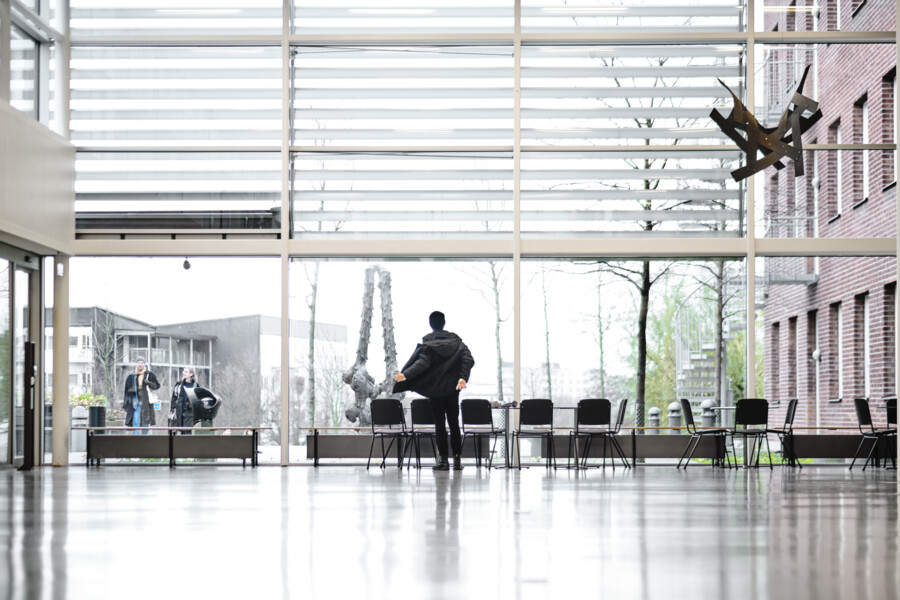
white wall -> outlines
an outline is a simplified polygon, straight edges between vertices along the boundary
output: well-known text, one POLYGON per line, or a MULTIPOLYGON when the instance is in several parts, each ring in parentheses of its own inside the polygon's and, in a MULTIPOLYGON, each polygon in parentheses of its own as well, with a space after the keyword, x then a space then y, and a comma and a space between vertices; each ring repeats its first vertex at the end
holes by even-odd
POLYGON ((34 252, 47 255, 59 252, 71 254, 74 240, 74 171, 75 151, 73 146, 35 121, 0 101, 0 241, 34 252))

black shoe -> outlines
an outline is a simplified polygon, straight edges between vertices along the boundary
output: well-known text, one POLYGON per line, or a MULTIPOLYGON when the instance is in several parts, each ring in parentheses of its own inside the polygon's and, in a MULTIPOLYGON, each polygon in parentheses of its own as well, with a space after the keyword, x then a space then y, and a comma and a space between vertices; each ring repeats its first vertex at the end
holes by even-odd
POLYGON ((459 455, 455 455, 453 461, 453 470, 458 471, 463 469, 463 467, 461 463, 461 458, 459 455))
POLYGON ((449 471, 450 467, 448 462, 446 458, 441 458, 432 468, 433 471, 449 471))

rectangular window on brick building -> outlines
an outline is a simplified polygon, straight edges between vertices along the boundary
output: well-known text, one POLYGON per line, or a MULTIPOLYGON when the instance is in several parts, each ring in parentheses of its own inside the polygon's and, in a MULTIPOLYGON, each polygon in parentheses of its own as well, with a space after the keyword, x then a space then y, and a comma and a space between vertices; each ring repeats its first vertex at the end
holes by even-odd
POLYGON ((884 395, 896 395, 896 351, 895 338, 896 316, 896 281, 885 285, 884 292, 883 323, 882 332, 885 359, 881 361, 884 366, 884 380, 883 389, 884 395))
POLYGON ((771 382, 769 387, 772 396, 770 399, 774 400, 780 398, 780 345, 781 341, 780 336, 780 323, 772 323, 771 358, 771 371, 770 369, 771 382))
POLYGON ((830 345, 832 349, 831 358, 828 371, 833 374, 830 378, 831 397, 837 399, 843 398, 844 384, 844 354, 842 312, 841 303, 835 303, 830 306, 831 319, 830 340, 830 345))
POLYGON ((871 341, 870 332, 869 295, 865 293, 854 297, 853 350, 853 378, 855 383, 853 387, 853 394, 863 396, 867 398, 871 396, 871 379, 869 367, 871 363, 871 341))
MULTIPOLYGON (((833 153, 831 166, 833 170, 828 175, 828 181, 830 189, 827 190, 828 204, 828 217, 831 218, 841 215, 843 188, 843 162, 844 152, 839 150, 833 153)), ((840 122, 836 122, 830 129, 831 142, 835 144, 839 144, 843 143, 840 122)))
MULTIPOLYGON (((896 131, 896 69, 886 76, 882 82, 881 127, 881 143, 896 143, 897 138, 896 131)), ((882 185, 887 186, 895 180, 894 170, 895 158, 895 151, 885 150, 881 152, 882 158, 882 185)))
POLYGON ((798 368, 797 351, 797 327, 798 321, 797 317, 791 317, 788 321, 787 344, 785 366, 787 370, 787 388, 786 390, 787 398, 793 398, 798 396, 797 389, 798 368))
MULTIPOLYGON (((856 203, 867 200, 870 195, 870 151, 852 152, 853 169, 860 177, 853 177, 853 186, 854 190, 852 202, 856 203)), ((869 126, 868 120, 869 114, 867 97, 863 96, 854 106, 853 113, 854 142, 864 144, 870 143, 869 126)))
POLYGON ((817 317, 817 311, 814 310, 807 313, 806 354, 808 360, 808 364, 806 382, 806 395, 814 398, 818 397, 817 389, 818 375, 817 370, 819 354, 818 352, 817 317))

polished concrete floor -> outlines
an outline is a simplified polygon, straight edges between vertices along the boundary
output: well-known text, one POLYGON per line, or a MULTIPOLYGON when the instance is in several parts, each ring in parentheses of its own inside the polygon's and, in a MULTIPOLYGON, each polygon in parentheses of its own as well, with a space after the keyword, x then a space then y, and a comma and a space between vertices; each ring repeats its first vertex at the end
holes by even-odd
POLYGON ((868 469, 865 473, 834 467, 808 467, 803 469, 715 470, 697 465, 685 472, 666 467, 549 472, 542 467, 519 471, 465 469, 460 473, 350 467, 213 467, 110 466, 102 468, 39 469, 29 473, 0 469, 0 598, 500 598, 687 598, 898 599, 898 504, 896 472, 868 469))

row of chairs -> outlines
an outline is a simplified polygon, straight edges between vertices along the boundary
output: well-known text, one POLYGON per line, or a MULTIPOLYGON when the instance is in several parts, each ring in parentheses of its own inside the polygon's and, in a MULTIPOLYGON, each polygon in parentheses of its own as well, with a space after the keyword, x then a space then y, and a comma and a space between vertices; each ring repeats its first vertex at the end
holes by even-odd
MULTIPOLYGON (((771 451, 767 435, 772 434, 778 435, 782 449, 782 457, 789 465, 802 467, 795 452, 793 441, 793 426, 798 404, 798 398, 789 401, 783 426, 779 428, 768 428, 768 402, 764 399, 741 399, 736 404, 734 428, 714 428, 698 429, 695 424, 690 404, 687 399, 681 399, 683 418, 688 432, 691 436, 678 464, 687 467, 697 447, 704 437, 713 437, 718 449, 717 456, 723 457, 715 461, 714 465, 727 466, 727 438, 731 439, 732 456, 736 456, 733 438, 742 436, 745 444, 753 442, 754 454, 748 457, 747 465, 758 465, 763 439, 766 445, 770 458, 768 465, 772 468, 771 451)), ((875 429, 868 400, 864 398, 855 398, 854 405, 862 438, 850 466, 851 471, 867 441, 873 441, 862 470, 871 462, 882 440, 887 443, 891 460, 895 467, 897 427, 896 398, 886 399, 887 421, 888 427, 884 429, 875 429)))
MULTIPOLYGON (((404 446, 399 450, 398 466, 402 466, 404 458, 410 463, 414 455, 417 467, 421 467, 421 442, 424 437, 429 439, 433 453, 436 457, 434 420, 428 399, 412 400, 410 407, 410 424, 408 428, 401 401, 394 399, 376 399, 371 401, 372 437, 367 465, 369 469, 376 440, 380 440, 382 456, 381 468, 385 467, 387 458, 395 442, 404 446)), ((569 457, 573 456, 572 449, 574 444, 577 453, 578 443, 583 442, 581 460, 576 456, 575 466, 586 467, 592 441, 600 437, 604 442, 603 460, 604 467, 609 446, 611 458, 615 461, 614 451, 626 467, 630 466, 616 438, 624 421, 627 399, 620 402, 615 425, 610 422, 611 406, 608 399, 586 399, 579 402, 574 426, 569 439, 569 457)), ((460 403, 463 444, 471 438, 475 447, 476 465, 481 467, 485 441, 494 441, 488 453, 488 468, 492 467, 498 438, 507 436, 507 429, 494 425, 491 403, 485 399, 465 399, 460 403)), ((522 401, 519 411, 519 427, 510 431, 514 446, 518 451, 521 438, 546 439, 548 444, 547 467, 557 466, 553 420, 553 402, 548 399, 531 399, 522 401)))

